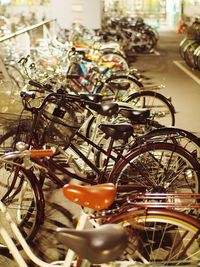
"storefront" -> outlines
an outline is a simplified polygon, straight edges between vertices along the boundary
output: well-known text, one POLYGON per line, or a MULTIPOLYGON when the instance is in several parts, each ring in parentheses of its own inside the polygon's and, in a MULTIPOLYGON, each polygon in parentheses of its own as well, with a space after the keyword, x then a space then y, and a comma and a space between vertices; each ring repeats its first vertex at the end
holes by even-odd
POLYGON ((75 22, 78 22, 89 28, 100 28, 101 24, 105 17, 113 18, 125 16, 134 17, 141 17, 145 19, 145 21, 156 28, 169 28, 176 29, 181 20, 191 21, 200 14, 200 0, 73 0, 69 1, 63 0, 34 0, 36 1, 28 0, 2 0, 0 3, 0 15, 7 17, 10 17, 14 24, 20 23, 19 18, 22 20, 29 20, 28 24, 43 20, 46 19, 52 19, 56 18, 61 27, 70 28, 71 24, 75 22))
POLYGON ((191 20, 200 14, 200 0, 159 0, 161 1, 155 0, 104 0, 104 10, 107 14, 108 11, 113 16, 121 16, 142 17, 153 26, 160 28, 165 27, 176 28, 180 20, 185 16, 190 17, 191 20))

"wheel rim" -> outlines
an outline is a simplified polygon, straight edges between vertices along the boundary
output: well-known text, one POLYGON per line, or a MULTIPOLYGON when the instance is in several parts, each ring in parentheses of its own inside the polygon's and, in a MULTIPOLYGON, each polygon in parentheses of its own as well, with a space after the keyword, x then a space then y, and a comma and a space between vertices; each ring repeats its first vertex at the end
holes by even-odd
POLYGON ((183 221, 175 217, 165 216, 160 214, 156 215, 144 215, 136 216, 132 219, 129 219, 124 222, 124 226, 129 234, 129 254, 131 250, 132 251, 131 255, 132 259, 140 262, 146 264, 152 264, 160 266, 192 264, 199 260, 200 252, 198 241, 199 229, 195 226, 191 224, 187 221, 183 221))
MULTIPOLYGON (((198 162, 195 159, 195 164, 190 161, 194 159, 190 157, 190 159, 180 151, 185 151, 181 148, 176 151, 177 147, 171 144, 163 143, 154 143, 156 144, 144 145, 131 155, 129 159, 122 165, 118 164, 114 171, 111 175, 115 181, 117 185, 132 185, 136 186, 137 192, 139 187, 143 187, 147 191, 151 192, 155 192, 188 193, 199 193, 199 174, 198 170, 199 166, 198 162)), ((119 197, 123 197, 123 193, 119 193, 119 197)), ((126 197, 127 193, 126 191, 125 195, 126 197)))
MULTIPOLYGON (((26 176, 25 173, 21 172, 18 168, 8 164, 1 164, 0 172, 2 177, 0 185, 1 190, 1 194, 0 198, 8 210, 12 218, 18 226, 22 234, 28 241, 32 239, 38 226, 36 224, 40 225, 39 218, 38 201, 36 197, 35 192, 29 180, 26 176)), ((5 248, 4 241, 0 237, 0 249, 5 248)), ((13 237, 13 234, 9 226, 8 231, 11 237, 13 237)), ((5 219, 1 217, 1 221, 5 223, 5 219)), ((16 240, 15 242, 17 245, 18 243, 16 240)))
POLYGON ((137 97, 132 98, 127 102, 130 103, 133 108, 145 108, 150 109, 150 114, 152 119, 158 122, 159 124, 167 126, 172 126, 175 124, 174 119, 174 113, 170 110, 169 105, 155 95, 149 95, 143 96, 141 95, 137 97))

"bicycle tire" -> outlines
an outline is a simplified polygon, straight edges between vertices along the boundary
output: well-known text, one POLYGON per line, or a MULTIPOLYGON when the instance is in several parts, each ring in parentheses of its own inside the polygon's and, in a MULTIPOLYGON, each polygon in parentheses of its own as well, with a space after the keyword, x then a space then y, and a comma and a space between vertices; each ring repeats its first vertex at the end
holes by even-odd
MULTIPOLYGON (((109 182, 113 182, 119 188, 120 185, 133 185, 137 193, 140 187, 147 192, 155 192, 160 193, 164 192, 175 193, 181 192, 194 193, 200 193, 200 165, 195 157, 182 147, 174 144, 162 142, 148 142, 150 143, 145 143, 133 149, 122 159, 117 162, 109 176, 109 182)), ((129 192, 119 193, 119 198, 126 196, 129 192)))
MULTIPOLYGON (((12 162, 4 164, 2 161, 0 171, 2 179, 0 184, 1 200, 7 208, 13 219, 18 226, 22 234, 28 243, 32 242, 35 237, 44 218, 44 199, 43 194, 37 179, 31 170, 28 170, 18 166, 14 166, 12 162)), ((1 237, 0 242, 0 251, 5 252, 7 251, 7 249, 3 242, 1 237)), ((13 234, 8 228, 9 235, 15 240, 15 236, 13 234)), ((15 241, 15 244, 20 247, 18 241, 15 241)))
POLYGON ((98 87, 97 93, 104 94, 102 95, 114 96, 115 100, 124 102, 132 93, 140 91, 143 86, 143 84, 133 76, 128 74, 119 74, 115 73, 115 75, 113 75, 106 80, 105 84, 109 85, 107 86, 103 86, 99 88, 98 87), (113 82, 118 83, 120 83, 126 82, 130 84, 128 90, 120 90, 120 93, 109 84, 113 82))
POLYGON ((164 209, 153 208, 136 210, 132 210, 130 205, 130 211, 126 211, 123 213, 112 218, 108 223, 119 223, 124 226, 129 237, 129 243, 128 248, 122 257, 122 260, 128 260, 127 254, 131 257, 135 264, 148 264, 151 266, 175 266, 179 265, 184 266, 191 266, 191 265, 199 262, 200 252, 199 242, 198 242, 200 234, 200 222, 196 219, 184 214, 180 212, 164 209))
POLYGON ((185 149, 189 151, 192 155, 196 157, 199 162, 200 162, 200 138, 198 137, 194 134, 186 130, 178 128, 172 127, 165 127, 163 128, 158 128, 153 130, 149 132, 144 136, 142 137, 146 140, 151 140, 169 142, 177 144, 181 146, 185 149))
POLYGON ((195 68, 199 70, 200 70, 200 43, 199 45, 194 52, 194 60, 195 68), (199 60, 199 64, 198 62, 199 60))
POLYGON ((180 42, 179 49, 179 53, 182 59, 184 59, 184 54, 186 50, 188 45, 189 45, 194 41, 186 38, 185 38, 180 42))
POLYGON ((167 98, 163 95, 157 92, 146 90, 138 92, 137 92, 129 96, 127 100, 126 101, 127 103, 131 103, 132 108, 146 108, 150 109, 152 118, 157 121, 162 125, 167 126, 174 126, 175 124, 175 114, 176 112, 174 107, 168 98, 167 98))
POLYGON ((185 61, 189 67, 194 68, 196 68, 195 60, 194 55, 195 50, 199 47, 199 44, 196 42, 194 42, 190 44, 187 47, 187 48, 184 53, 184 57, 185 61))
POLYGON ((98 64, 104 61, 108 61, 107 60, 112 62, 112 60, 119 60, 119 61, 118 65, 120 62, 121 67, 120 69, 117 65, 117 67, 114 66, 113 71, 128 71, 129 69, 129 68, 126 58, 121 55, 120 53, 116 52, 107 51, 103 51, 103 53, 100 57, 98 61, 98 64), (110 59, 107 59, 108 58, 110 59))

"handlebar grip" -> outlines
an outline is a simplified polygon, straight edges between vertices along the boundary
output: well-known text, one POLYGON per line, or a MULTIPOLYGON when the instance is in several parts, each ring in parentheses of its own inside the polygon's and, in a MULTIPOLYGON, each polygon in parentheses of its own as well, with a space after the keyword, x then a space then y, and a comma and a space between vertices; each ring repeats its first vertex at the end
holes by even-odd
POLYGON ((52 88, 53 87, 49 84, 41 84, 40 82, 33 80, 29 80, 28 84, 29 82, 29 85, 31 85, 35 87, 42 89, 51 90, 52 88))
POLYGON ((29 85, 31 85, 38 88, 43 88, 43 86, 40 82, 33 80, 29 80, 28 84, 29 82, 29 85))
POLYGON ((44 150, 43 149, 39 150, 29 150, 30 154, 30 157, 34 158, 39 157, 49 157, 53 156, 54 153, 52 149, 48 149, 44 150))

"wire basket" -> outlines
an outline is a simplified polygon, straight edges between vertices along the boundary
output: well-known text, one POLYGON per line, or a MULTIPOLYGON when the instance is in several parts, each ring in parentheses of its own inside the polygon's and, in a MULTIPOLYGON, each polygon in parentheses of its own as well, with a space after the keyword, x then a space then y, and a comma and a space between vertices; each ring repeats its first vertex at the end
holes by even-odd
POLYGON ((11 127, 14 128, 19 126, 20 121, 29 121, 31 120, 31 116, 28 115, 30 114, 23 114, 6 113, 1 113, 0 111, 0 136, 4 135, 7 131, 11 129, 11 127))
POLYGON ((46 143, 52 143, 57 145, 61 145, 65 147, 69 146, 72 139, 76 133, 82 125, 84 120, 84 111, 78 102, 65 101, 61 104, 56 101, 51 101, 53 102, 48 102, 44 109, 42 111, 41 116, 44 129, 45 132, 44 137, 46 143))

